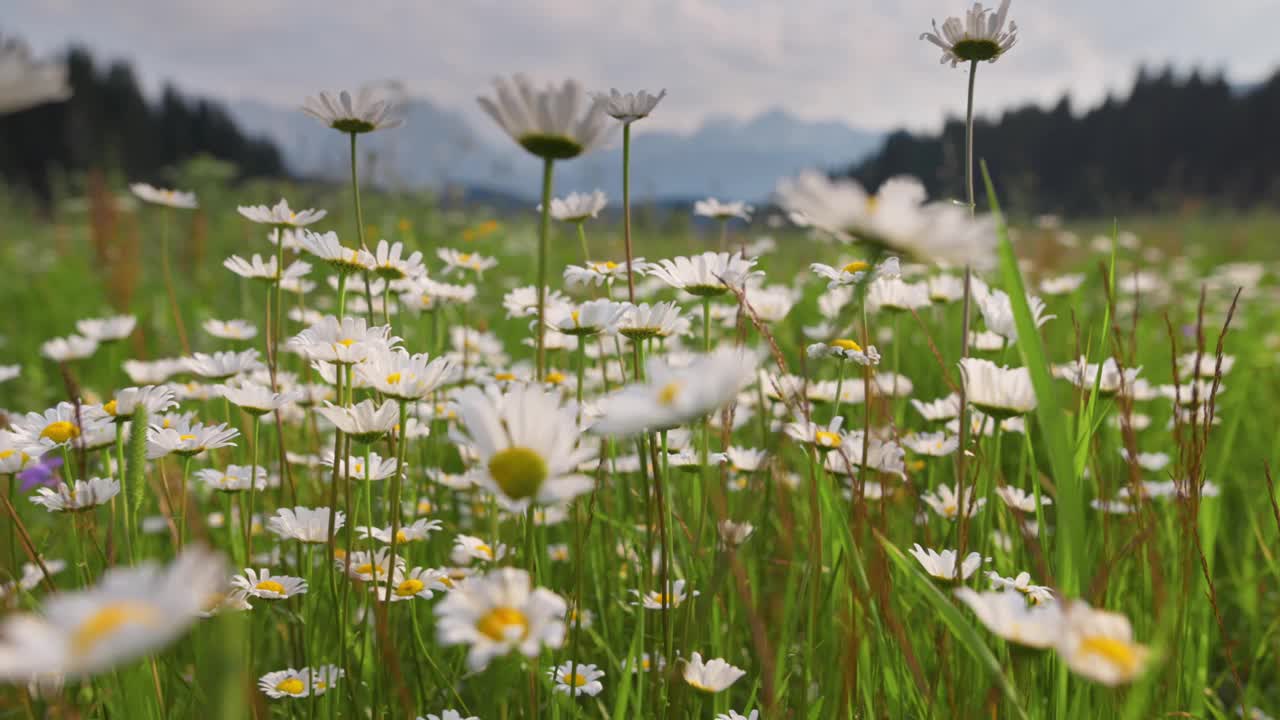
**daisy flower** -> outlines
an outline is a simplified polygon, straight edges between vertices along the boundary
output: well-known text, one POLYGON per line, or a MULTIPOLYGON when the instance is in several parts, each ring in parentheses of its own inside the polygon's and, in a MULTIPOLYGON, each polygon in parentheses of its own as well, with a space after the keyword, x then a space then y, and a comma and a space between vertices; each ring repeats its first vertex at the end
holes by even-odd
POLYGON ((85 511, 107 503, 120 492, 120 482, 113 478, 92 478, 88 481, 76 480, 72 488, 60 483, 56 490, 45 487, 38 488, 36 496, 31 497, 31 502, 42 506, 51 512, 85 511))
MULTIPOLYGON (((352 478, 368 481, 374 481, 383 480, 392 476, 397 468, 397 458, 393 457, 384 458, 377 453, 370 451, 367 463, 363 455, 355 456, 350 456, 344 461, 339 459, 338 464, 339 476, 350 474, 352 478)), ((320 466, 332 468, 334 464, 334 456, 331 450, 326 450, 318 461, 320 466)))
POLYGON ((390 325, 369 327, 363 317, 348 316, 340 320, 335 316, 327 315, 291 339, 287 345, 304 357, 313 361, 349 365, 364 361, 372 350, 392 347, 400 344, 400 338, 392 336, 390 325))
MULTIPOLYGON (((1005 292, 988 288, 985 284, 979 281, 973 283, 972 293, 988 329, 1006 339, 1011 343, 1017 341, 1018 333, 1010 298, 1005 292)), ((1028 295, 1026 297, 1034 324, 1038 329, 1050 320, 1055 319, 1057 315, 1045 314, 1046 304, 1038 297, 1028 295)))
POLYGON ((662 657, 658 655, 655 663, 650 653, 643 653, 638 662, 634 662, 632 658, 624 658, 621 662, 621 666, 623 670, 628 670, 632 673, 644 672, 648 672, 656 667, 660 671, 664 670, 666 666, 666 660, 662 657))
MULTIPOLYGON (((961 497, 949 486, 939 486, 919 497, 939 515, 948 520, 954 520, 960 516, 961 497)), ((964 498, 965 515, 971 518, 987 505, 987 497, 980 497, 975 500, 972 487, 968 497, 964 498)))
POLYGON ((1016 593, 993 591, 979 593, 968 587, 960 587, 955 590, 955 596, 971 609, 982 624, 993 633, 1010 642, 1034 648, 1045 648, 1053 646, 1058 640, 1063 628, 1062 612, 1056 604, 1028 605, 1025 599, 1016 593))
MULTIPOLYGON (((563 198, 552 198, 550 212, 552 218, 566 223, 581 223, 589 219, 595 219, 607 203, 606 194, 602 191, 597 189, 591 193, 571 193, 563 198)), ((540 212, 542 208, 540 203, 535 209, 540 212)))
POLYGON ((937 457, 949 455, 958 448, 959 440, 957 436, 941 431, 925 433, 911 433, 902 438, 903 444, 915 454, 937 457))
MULTIPOLYGON (((1082 356, 1076 360, 1053 368, 1054 375, 1069 382, 1082 390, 1091 392, 1096 385, 1099 393, 1105 395, 1113 395, 1127 388, 1132 388, 1137 380, 1142 368, 1121 368, 1114 357, 1108 357, 1101 363, 1089 363, 1086 357, 1082 356)), ((1207 398, 1209 387, 1204 385, 1200 398, 1207 398)), ((1189 398, 1191 394, 1190 389, 1183 388, 1183 398, 1189 398)))
POLYGON ((426 271, 422 261, 422 252, 414 251, 407 257, 402 257, 404 246, 402 242, 389 243, 385 240, 380 240, 373 252, 373 270, 376 275, 387 280, 397 280, 425 275, 426 271))
POLYGON ((239 319, 226 320, 208 319, 203 324, 203 329, 209 334, 216 338, 228 340, 249 340, 255 337, 257 333, 257 328, 246 321, 239 319))
POLYGON ((105 318, 95 318, 80 320, 75 324, 80 334, 99 343, 106 343, 121 340, 132 334, 136 325, 136 318, 131 315, 122 315, 105 318))
POLYGON ((294 391, 288 391, 281 393, 274 393, 270 387, 254 382, 246 380, 235 384, 225 384, 218 387, 218 392, 232 404, 240 408, 251 415, 259 416, 273 412, 294 402, 300 395, 294 391))
POLYGON ((373 256, 368 251, 347 248, 341 244, 336 233, 331 231, 322 234, 303 229, 300 241, 301 249, 314 257, 327 263, 333 270, 341 275, 372 270, 373 256))
POLYGON ((184 421, 170 428, 151 427, 147 440, 148 445, 147 454, 148 459, 157 459, 172 453, 185 457, 192 457, 206 450, 236 445, 231 440, 240 434, 237 430, 226 425, 206 426, 200 423, 191 424, 184 421))
POLYGON ((825 425, 819 425, 811 421, 797 421, 789 423, 784 427, 784 432, 791 438, 801 443, 810 445, 821 451, 826 451, 839 448, 843 445, 844 439, 840 429, 845 419, 840 416, 835 416, 825 425))
MULTIPOLYGON (((441 570, 416 567, 406 573, 403 568, 398 568, 391 581, 391 602, 397 602, 411 600, 415 598, 431 599, 436 592, 447 592, 453 588, 453 582, 447 573, 441 570)), ((371 585, 371 591, 379 598, 386 596, 386 584, 381 586, 371 585)))
POLYGON ((234 465, 229 465, 223 470, 212 468, 200 469, 195 473, 196 478, 212 490, 223 492, 238 492, 250 489, 252 483, 260 490, 266 489, 268 485, 268 473, 265 467, 260 466, 254 467, 234 465))
MULTIPOLYGON (((868 272, 872 270, 872 266, 867 262, 859 260, 854 260, 839 267, 835 267, 820 263, 813 263, 809 266, 811 271, 828 281, 828 289, 833 291, 843 288, 848 288, 861 282, 868 272)), ((901 275, 899 259, 895 256, 890 256, 874 268, 876 278, 896 279, 901 275)), ((840 305, 844 305, 851 299, 851 295, 845 294, 841 299, 840 305)))
POLYGON ((955 302, 962 300, 964 296, 964 283, 963 278, 948 274, 931 275, 926 281, 930 299, 936 304, 955 302))
POLYGON ((327 665, 314 668, 303 668, 309 679, 309 689, 312 694, 319 696, 324 694, 327 690, 336 685, 339 680, 345 676, 345 670, 335 665, 327 665))
POLYGON ((23 447, 20 443, 18 436, 13 433, 0 431, 0 475, 11 475, 24 470, 33 459, 39 456, 44 448, 43 446, 23 447))
POLYGON ((429 713, 425 718, 419 717, 415 720, 481 720, 476 716, 463 717, 458 711, 450 709, 445 709, 439 716, 429 713))
POLYGON ((324 417, 340 430, 351 437, 356 443, 367 444, 380 438, 393 429, 398 421, 398 404, 390 399, 379 406, 373 399, 367 399, 349 407, 336 406, 326 401, 325 407, 316 407, 315 411, 324 417))
MULTIPOLYGON (((297 540, 306 543, 327 543, 329 538, 330 509, 325 507, 311 509, 299 506, 292 508, 279 508, 268 521, 267 529, 280 538, 297 540)), ((332 520, 335 532, 345 525, 345 514, 338 510, 332 520)))
POLYGON ((909 283, 897 278, 876 278, 867 287, 865 300, 868 311, 873 313, 883 309, 904 312, 928 307, 932 304, 926 283, 909 283))
MULTIPOLYGON (((583 266, 573 265, 568 265, 564 271, 563 276, 566 285, 570 287, 592 285, 601 286, 626 279, 627 267, 625 262, 603 261, 586 262, 583 266)), ((635 257, 632 261, 632 268, 638 272, 646 265, 643 257, 635 257)))
POLYGON ((232 586, 238 588, 255 597, 265 599, 287 599, 300 594, 306 593, 308 589, 306 580, 301 578, 281 575, 272 575, 268 569, 264 568, 256 571, 251 568, 246 568, 243 574, 234 576, 231 581, 232 586))
POLYGON ((592 479, 576 472, 579 465, 595 456, 594 448, 579 445, 581 436, 574 407, 562 405, 559 395, 536 386, 514 387, 503 394, 482 391, 474 387, 465 388, 456 398, 457 412, 463 428, 450 431, 455 442, 474 447, 478 453, 477 484, 510 502, 514 509, 524 509, 529 503, 554 504, 568 501, 590 490, 593 485, 592 479))
POLYGON ((255 253, 248 261, 237 255, 233 255, 224 260, 223 266, 235 274, 245 279, 269 281, 273 282, 279 279, 278 264, 275 256, 270 256, 265 259, 260 255, 255 253))
POLYGON ((727 547, 736 547, 741 545, 753 534, 755 527, 749 522, 736 522, 727 518, 718 522, 718 527, 719 535, 723 544, 727 547))
MULTIPOLYGON (((439 532, 442 528, 442 523, 438 520, 424 519, 417 520, 410 524, 401 527, 396 539, 397 544, 402 544, 427 539, 432 532, 439 532)), ((355 531, 363 538, 372 538, 385 544, 390 544, 392 540, 391 529, 362 526, 356 526, 355 531)))
POLYGON ((62 338, 54 338, 45 342, 41 346, 41 355, 55 362, 65 362, 87 358, 95 353, 99 344, 95 339, 78 335, 72 335, 62 338))
POLYGON ((97 585, 81 591, 63 591, 45 598, 39 615, 23 613, 9 614, 0 626, 0 677, 7 681, 23 680, 34 674, 60 674, 71 678, 95 675, 169 645, 198 618, 207 599, 223 586, 225 576, 221 557, 201 548, 189 547, 165 568, 148 561, 133 567, 107 568, 97 585))
POLYGON ((617 89, 611 89, 608 94, 598 93, 594 95, 594 99, 601 104, 604 112, 608 115, 626 124, 647 117, 666 95, 666 89, 661 90, 657 95, 653 95, 643 89, 637 92, 620 93, 617 89))
MULTIPOLYGON (((502 301, 508 318, 531 317, 537 315, 538 288, 531 285, 513 288, 505 294, 502 301)), ((558 290, 548 288, 545 292, 544 300, 548 313, 568 306, 572 303, 565 295, 558 290)))
POLYGON ((725 690, 746 674, 744 670, 738 668, 719 658, 704 662, 700 653, 695 651, 683 669, 683 677, 690 686, 707 693, 716 693, 725 690))
POLYGON ((1094 609, 1084 602, 1077 599, 1068 604, 1064 612, 1064 627, 1058 638, 1056 650, 1072 671, 1085 677, 1108 686, 1115 686, 1132 681, 1142 673, 1150 656, 1149 648, 1134 641, 1132 627, 1125 615, 1094 609))
POLYGON ((474 577, 447 594, 435 609, 440 644, 447 646, 465 644, 469 646, 467 665, 472 672, 483 670, 491 660, 516 650, 528 658, 536 657, 544 646, 557 649, 563 644, 566 632, 564 618, 567 608, 564 599, 547 589, 533 587, 528 573, 514 568, 503 568, 481 576, 474 577))
POLYGON ((496 548, 480 538, 459 533, 455 538, 450 560, 456 565, 464 565, 474 560, 480 560, 486 562, 493 562, 503 559, 507 553, 506 545, 499 543, 496 548))
POLYGON ((967 580, 980 566, 982 562, 982 556, 976 552, 971 552, 964 558, 959 567, 956 566, 957 552, 951 549, 946 549, 939 553, 931 549, 922 548, 917 542, 909 552, 916 558, 927 573, 935 578, 949 582, 967 580))
POLYGON ((547 326, 562 333, 581 337, 601 333, 612 334, 622 316, 628 309, 627 305, 603 299, 589 301, 578 306, 566 306, 547 311, 547 326))
POLYGON ((942 50, 941 63, 950 63, 952 67, 963 62, 995 61, 1017 42, 1017 25, 1010 20, 1008 30, 1004 28, 1010 0, 1002 0, 998 10, 993 11, 983 7, 982 3, 975 3, 963 19, 956 17, 948 17, 941 28, 933 20, 933 32, 922 33, 920 39, 927 40, 942 50))
POLYGON ((1041 291, 1047 295, 1064 295, 1072 293, 1082 285, 1086 277, 1082 272, 1075 274, 1067 274, 1049 277, 1042 280, 1039 286, 1041 291))
POLYGON ((750 271, 756 259, 747 260, 739 254, 708 252, 690 257, 682 256, 644 265, 641 270, 644 274, 660 279, 672 288, 680 289, 699 297, 711 297, 723 294, 731 288, 744 288, 748 279, 760 273, 750 271))
POLYGON ((1046 605, 1054 602, 1053 590, 1047 586, 1035 585, 1030 582, 1030 573, 1023 571, 1013 578, 1006 578, 993 571, 988 571, 986 574, 993 587, 1003 591, 1010 590, 1015 591, 1025 597, 1025 601, 1033 605, 1046 605))
POLYGON ((444 275, 449 275, 455 271, 468 270, 475 272, 482 276, 484 271, 495 267, 498 263, 495 258, 469 252, 460 252, 451 248, 437 248, 437 257, 445 263, 444 275))
POLYGON ((930 401, 922 401, 915 399, 910 400, 911 405, 928 421, 937 422, 945 421, 958 417, 959 413, 959 394, 953 393, 941 399, 930 401))
POLYGON ((259 689, 274 700, 289 697, 296 698, 307 697, 309 693, 309 674, 306 667, 300 670, 289 668, 285 670, 270 672, 259 678, 258 685, 259 689))
POLYGON ((730 710, 726 713, 718 714, 714 720, 758 720, 759 716, 759 710, 751 710, 749 714, 744 715, 733 710, 730 710))
POLYGON ((110 419, 103 413, 90 413, 87 406, 77 406, 64 400, 56 406, 41 413, 28 413, 24 416, 11 418, 14 444, 25 449, 30 454, 39 454, 45 450, 75 442, 84 435, 93 435, 109 427, 110 419))
POLYGON ((555 691, 575 697, 582 695, 593 696, 598 695, 603 689, 603 684, 598 680, 606 674, 594 664, 582 664, 569 661, 562 664, 547 672, 555 684, 555 691))
POLYGON ((211 354, 195 353, 189 358, 185 359, 186 367, 189 372, 209 380, 225 380, 238 375, 264 370, 266 366, 259 359, 259 352, 255 349, 247 349, 239 352, 231 351, 222 351, 211 354))
POLYGON ((753 353, 730 347, 725 347, 697 357, 685 367, 672 367, 669 358, 653 357, 646 363, 645 383, 628 385, 620 391, 603 399, 600 404, 602 416, 592 428, 593 432, 608 435, 629 435, 646 430, 675 427, 719 409, 734 400, 741 389, 752 381, 758 361, 753 353))
POLYGON ((16 364, 12 365, 0 365, 0 382, 5 382, 18 377, 21 372, 21 366, 16 364))
POLYGON ((336 96, 328 91, 320 91, 317 96, 307 96, 302 106, 302 110, 326 125, 341 132, 354 135, 398 127, 403 121, 395 115, 396 107, 388 100, 376 99, 373 88, 365 87, 359 90, 354 99, 348 91, 340 91, 336 96))
POLYGON ((459 373, 458 368, 447 358, 430 358, 426 353, 410 354, 402 348, 391 348, 375 343, 363 362, 356 366, 357 372, 365 381, 368 386, 388 397, 399 400, 420 400, 435 392, 445 385, 454 381, 459 373))
POLYGON ((502 129, 528 152, 545 160, 563 160, 578 156, 602 144, 606 140, 608 127, 603 104, 598 101, 588 103, 581 86, 573 80, 566 80, 560 88, 549 86, 542 90, 537 90, 526 76, 517 74, 509 78, 495 78, 496 99, 482 97, 477 100, 484 110, 502 129))
POLYGON ((875 346, 869 345, 865 350, 855 341, 845 338, 841 338, 825 343, 810 344, 806 349, 807 356, 812 359, 819 359, 827 357, 834 357, 844 360, 848 360, 862 366, 874 366, 879 364, 881 357, 875 346))
POLYGON ((693 211, 695 216, 702 216, 724 221, 735 218, 749 222, 753 208, 742 201, 722 202, 714 198, 707 198, 695 202, 693 211))
POLYGON ((639 605, 650 610, 663 610, 680 607, 687 598, 700 596, 700 591, 694 591, 690 594, 685 594, 686 580, 678 579, 671 582, 669 586, 669 592, 663 593, 656 591, 649 591, 641 595, 637 589, 629 591, 639 597, 639 605))
MULTIPOLYGON (((373 551, 355 551, 350 553, 344 558, 338 560, 339 568, 345 571, 350 578, 364 582, 374 582, 379 579, 384 579, 395 574, 389 571, 390 552, 389 548, 380 548, 373 551)), ((395 572, 402 572, 406 564, 405 557, 397 555, 395 559, 395 572)))
MULTIPOLYGON (((1035 494, 1016 487, 1006 485, 996 488, 995 492, 1008 507, 1024 512, 1031 513, 1036 511, 1035 494)), ((1052 497, 1042 496, 1041 505, 1052 505, 1052 497)))
POLYGON ((157 188, 145 183, 132 183, 130 187, 131 192, 136 196, 146 202, 181 209, 194 209, 198 205, 195 193, 168 189, 157 188))
POLYGON ((969 402, 987 414, 1001 420, 1028 413, 1037 407, 1037 401, 1029 370, 1025 367, 1015 368, 1001 367, 990 361, 976 358, 962 358, 959 363, 966 394, 969 402))
POLYGON ((286 199, 282 198, 276 205, 269 207, 264 205, 246 206, 237 206, 239 214, 254 223, 265 224, 281 228, 294 228, 307 226, 324 218, 327 214, 326 210, 309 209, 295 212, 290 207, 286 199))
POLYGON ((681 322, 679 305, 674 302, 662 302, 651 305, 646 303, 638 305, 623 303, 623 311, 617 321, 617 331, 632 341, 636 341, 659 337, 669 337, 680 332, 683 326, 681 322))

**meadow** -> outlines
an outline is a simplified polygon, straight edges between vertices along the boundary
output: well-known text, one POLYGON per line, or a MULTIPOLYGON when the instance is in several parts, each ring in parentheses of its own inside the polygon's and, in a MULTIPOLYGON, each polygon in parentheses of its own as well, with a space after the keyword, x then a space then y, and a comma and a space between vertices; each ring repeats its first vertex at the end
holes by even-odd
MULTIPOLYGON (((970 174, 988 200, 930 198, 909 178, 871 189, 813 172, 782 181, 771 207, 707 199, 690 210, 631 207, 628 199, 556 195, 553 167, 608 141, 607 117, 622 121, 622 145, 663 96, 608 94, 589 103, 573 83, 541 90, 514 78, 485 109, 545 168, 541 207, 505 213, 420 193, 359 186, 358 137, 395 124, 371 98, 322 95, 305 106, 351 147, 352 184, 233 182, 213 163, 175 170, 169 191, 106 174, 85 178, 48 213, 6 196, 0 260, 11 272, 0 288, 0 474, 6 482, 0 543, 0 713, 3 717, 420 718, 1269 718, 1280 706, 1276 597, 1280 514, 1276 491, 1277 216, 1190 209, 1178 214, 1090 220, 1005 216, 983 167, 970 174), (567 113, 513 112, 529 96, 567 113)), ((1002 35, 944 36, 946 47, 974 69, 1012 46, 1002 35)))

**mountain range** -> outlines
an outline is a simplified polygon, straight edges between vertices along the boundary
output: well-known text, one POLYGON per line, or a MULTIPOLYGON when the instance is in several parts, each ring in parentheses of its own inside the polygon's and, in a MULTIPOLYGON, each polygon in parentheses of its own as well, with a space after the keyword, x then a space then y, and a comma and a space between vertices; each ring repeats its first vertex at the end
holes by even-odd
MULTIPOLYGON (((879 147, 884 134, 830 121, 807 121, 778 108, 744 120, 723 116, 710 116, 691 134, 645 129, 643 121, 633 126, 631 178, 633 198, 640 201, 668 202, 713 196, 725 200, 767 201, 778 179, 812 167, 831 168, 857 162, 879 147)), ((363 174, 382 184, 405 187, 451 186, 535 200, 540 187, 541 163, 503 136, 478 108, 468 114, 417 97, 403 103, 403 126, 361 138, 363 174)), ((254 101, 229 102, 228 109, 243 130, 275 142, 289 170, 302 176, 341 179, 349 174, 348 145, 336 134, 297 109, 254 101)), ((621 194, 621 131, 617 131, 606 148, 557 165, 555 194, 601 188, 613 199, 621 194)))

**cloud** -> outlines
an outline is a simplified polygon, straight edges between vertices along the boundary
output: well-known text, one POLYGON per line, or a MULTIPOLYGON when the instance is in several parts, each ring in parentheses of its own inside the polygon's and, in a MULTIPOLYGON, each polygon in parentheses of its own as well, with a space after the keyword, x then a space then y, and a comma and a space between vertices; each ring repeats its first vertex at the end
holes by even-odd
MULTIPOLYGON (((778 106, 809 119, 834 119, 869 128, 934 128, 947 115, 964 111, 965 71, 938 65, 936 49, 917 38, 933 18, 963 11, 963 2, 824 0, 784 3, 771 0, 471 0, 436 4, 410 0, 368 0, 358 3, 317 3, 298 0, 224 0, 212 3, 175 3, 158 0, 13 0, 7 30, 26 36, 39 51, 54 51, 75 40, 108 55, 130 58, 151 88, 169 80, 189 91, 291 104, 320 88, 354 87, 368 80, 401 79, 410 91, 465 110, 478 126, 484 123, 473 101, 494 75, 520 71, 547 81, 573 75, 591 88, 668 89, 670 95, 647 125, 690 129, 712 113, 744 117, 778 106)), ((1020 24, 1020 42, 1006 58, 978 70, 978 106, 988 112, 1030 101, 1050 103, 1069 90, 1080 108, 1127 88, 1140 61, 1225 68, 1236 81, 1255 81, 1271 70, 1272 42, 1266 30, 1280 22, 1280 4, 1264 0, 1226 0, 1171 10, 1163 0, 1089 1, 1046 4, 1015 0, 1010 16, 1020 24)))

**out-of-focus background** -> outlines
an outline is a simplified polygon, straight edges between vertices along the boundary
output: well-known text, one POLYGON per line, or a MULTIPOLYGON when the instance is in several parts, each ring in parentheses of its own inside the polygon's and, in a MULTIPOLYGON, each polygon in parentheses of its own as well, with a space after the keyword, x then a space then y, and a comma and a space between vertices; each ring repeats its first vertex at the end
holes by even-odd
MULTIPOLYGON (((370 136, 364 147, 365 179, 395 190, 433 189, 440 198, 525 209, 537 191, 538 163, 504 137, 474 103, 494 75, 522 71, 539 82, 576 78, 591 90, 668 89, 669 97, 636 130, 633 190, 639 203, 682 205, 708 195, 764 204, 778 179, 809 167, 856 176, 872 187, 900 172, 920 177, 934 196, 960 197, 966 71, 938 65, 939 51, 919 38, 929 20, 962 12, 961 2, 810 0, 798 5, 757 0, 655 0, 640 3, 597 0, 317 3, 294 0, 227 0, 220 2, 9 0, 0 33, 29 47, 32 60, 64 63, 71 97, 0 115, 0 171, 13 196, 46 207, 112 178, 177 184, 182 166, 201 155, 230 163, 203 166, 206 172, 230 176, 336 180, 348 173, 345 145, 297 107, 308 93, 373 84, 403 102, 404 127, 370 136)), ((1249 208, 1272 203, 1280 193, 1280 87, 1273 30, 1280 22, 1280 3, 1242 0, 1211 3, 1089 0, 1072 3, 1014 2, 1009 15, 1019 26, 1019 42, 999 63, 981 65, 977 78, 977 147, 1013 213, 1082 216, 1249 208)), ((617 196, 620 153, 603 151, 562 166, 556 192, 600 188, 617 196)))

